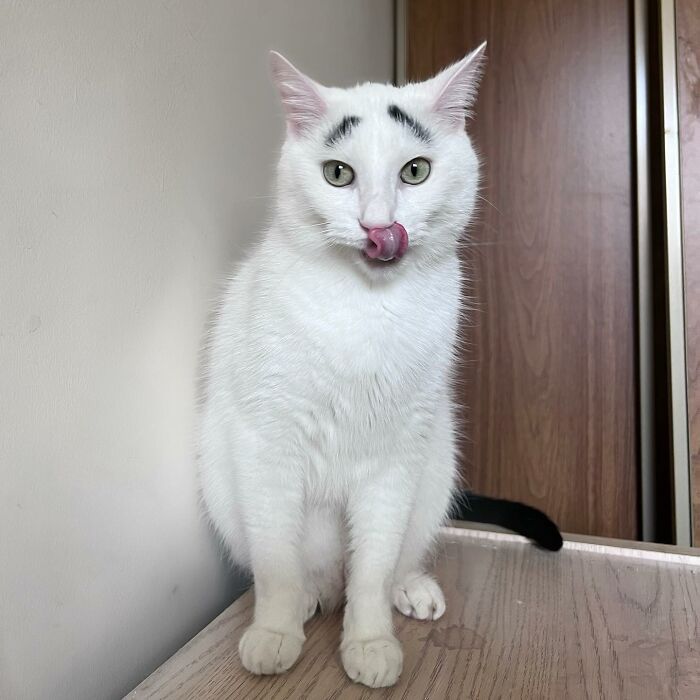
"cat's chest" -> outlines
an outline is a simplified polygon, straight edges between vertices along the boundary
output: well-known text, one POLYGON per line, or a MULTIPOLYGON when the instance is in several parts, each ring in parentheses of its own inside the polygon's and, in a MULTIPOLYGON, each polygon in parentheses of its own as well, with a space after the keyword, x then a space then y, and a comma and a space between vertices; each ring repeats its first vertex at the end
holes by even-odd
POLYGON ((289 348, 287 358, 293 365, 285 385, 289 388, 289 402, 298 406, 298 419, 313 444, 329 454, 354 454, 357 458, 367 444, 375 449, 386 441, 397 440, 397 434, 423 420, 423 413, 430 410, 446 389, 453 348, 455 313, 443 307, 429 312, 420 305, 377 298, 371 303, 361 299, 345 299, 343 304, 323 303, 316 306, 313 315, 306 313, 297 318, 291 317, 283 347, 289 348))
POLYGON ((275 289, 285 291, 263 297, 246 325, 246 342, 252 374, 236 372, 244 386, 242 394, 252 396, 251 406, 274 406, 273 414, 294 432, 296 443, 327 454, 352 454, 358 459, 363 445, 377 446, 396 439, 397 433, 409 428, 447 392, 459 307, 458 284, 451 284, 449 276, 396 285, 386 289, 355 288, 318 275, 319 279, 296 279, 275 289))
POLYGON ((295 345, 297 352, 314 359, 322 367, 326 367, 337 375, 362 381, 371 376, 390 384, 395 380, 406 383, 405 375, 414 375, 435 365, 441 366, 443 357, 450 355, 456 330, 459 303, 458 290, 434 290, 407 285, 390 290, 349 289, 330 286, 310 293, 302 287, 296 295, 292 290, 287 299, 285 318, 288 332, 287 341, 295 345))

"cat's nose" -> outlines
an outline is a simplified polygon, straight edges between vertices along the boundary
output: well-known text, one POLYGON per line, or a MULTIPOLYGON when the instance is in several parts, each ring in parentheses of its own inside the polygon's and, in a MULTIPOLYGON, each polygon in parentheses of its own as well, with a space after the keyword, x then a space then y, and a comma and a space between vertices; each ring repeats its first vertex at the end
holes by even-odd
POLYGON ((395 208, 393 200, 389 193, 378 188, 374 191, 369 192, 360 196, 360 209, 358 212, 358 218, 362 227, 367 231, 373 229, 388 228, 395 222, 395 208))
POLYGON ((383 221, 370 219, 368 220, 363 219, 359 221, 361 227, 367 232, 373 229, 386 229, 392 226, 393 221, 383 221))

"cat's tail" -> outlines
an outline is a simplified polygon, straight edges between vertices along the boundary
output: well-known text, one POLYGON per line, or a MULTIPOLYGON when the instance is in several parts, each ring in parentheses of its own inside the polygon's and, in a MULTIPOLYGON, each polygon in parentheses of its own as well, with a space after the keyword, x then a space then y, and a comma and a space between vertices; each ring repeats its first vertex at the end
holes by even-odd
POLYGON ((450 517, 459 520, 496 525, 514 532, 531 540, 541 547, 551 551, 558 551, 564 545, 558 526, 543 512, 533 507, 518 502, 478 495, 468 491, 464 490, 457 493, 453 501, 450 517))

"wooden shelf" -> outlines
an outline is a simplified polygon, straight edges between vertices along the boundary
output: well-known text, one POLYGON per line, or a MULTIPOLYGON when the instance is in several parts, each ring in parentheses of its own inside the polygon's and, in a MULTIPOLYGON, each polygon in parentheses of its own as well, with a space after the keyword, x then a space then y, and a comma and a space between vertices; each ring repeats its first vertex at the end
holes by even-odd
POLYGON ((237 642, 252 618, 252 591, 247 592, 182 649, 126 697, 131 699, 310 698, 342 700, 358 698, 512 698, 516 699, 609 698, 700 698, 700 557, 670 547, 635 549, 598 539, 594 542, 567 540, 561 553, 542 552, 518 536, 480 530, 448 527, 442 533, 436 572, 447 597, 447 613, 437 622, 419 622, 396 615, 397 634, 403 644, 405 656, 403 673, 396 687, 375 692, 349 682, 341 667, 338 651, 341 615, 314 618, 306 627, 307 640, 300 661, 287 675, 254 678, 242 669, 237 654, 237 642))

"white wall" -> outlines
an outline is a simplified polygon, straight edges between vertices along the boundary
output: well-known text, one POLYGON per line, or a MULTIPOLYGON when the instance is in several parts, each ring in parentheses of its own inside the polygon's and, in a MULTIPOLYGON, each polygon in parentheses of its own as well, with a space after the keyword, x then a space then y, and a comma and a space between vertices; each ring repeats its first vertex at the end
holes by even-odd
POLYGON ((197 631, 233 598, 235 585, 198 513, 191 446, 197 353, 210 302, 227 263, 241 254, 264 220, 271 172, 282 131, 280 111, 267 78, 266 49, 277 47, 321 81, 340 84, 392 77, 392 0, 169 0, 141 0, 57 2, 0 1, 0 698, 112 698, 121 696, 197 631))

